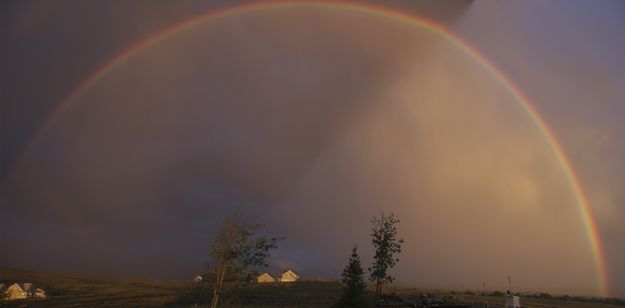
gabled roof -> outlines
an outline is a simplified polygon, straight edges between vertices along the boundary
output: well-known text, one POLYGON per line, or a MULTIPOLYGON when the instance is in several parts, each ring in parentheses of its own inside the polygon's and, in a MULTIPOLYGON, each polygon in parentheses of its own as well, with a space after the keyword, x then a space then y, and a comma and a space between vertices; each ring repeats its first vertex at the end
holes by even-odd
POLYGON ((297 278, 300 276, 298 275, 293 271, 289 269, 287 270, 285 270, 282 274, 282 276, 287 275, 293 276, 293 277, 297 278))
POLYGON ((22 292, 24 292, 24 290, 20 283, 14 283, 9 286, 8 286, 6 291, 15 290, 22 292))
POLYGON ((6 289, 8 292, 8 290, 17 288, 18 291, 27 292, 32 292, 37 291, 35 290, 39 288, 36 288, 35 284, 28 282, 17 282, 8 286, 6 289))

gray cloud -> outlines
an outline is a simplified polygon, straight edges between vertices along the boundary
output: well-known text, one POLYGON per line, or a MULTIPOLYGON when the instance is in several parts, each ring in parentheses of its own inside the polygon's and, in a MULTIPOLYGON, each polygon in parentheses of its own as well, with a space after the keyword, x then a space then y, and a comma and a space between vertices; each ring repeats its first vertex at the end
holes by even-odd
MULTIPOLYGON (((186 277, 201 268, 208 255, 207 248, 217 220, 237 208, 268 224, 268 231, 288 237, 276 255, 274 267, 295 266, 307 275, 338 275, 352 244, 359 244, 367 261, 372 256, 368 248, 369 219, 380 209, 397 213, 402 221, 399 229, 407 241, 397 273, 398 282, 433 287, 480 288, 483 280, 494 289, 503 287, 509 274, 519 289, 596 293, 595 270, 576 202, 564 173, 541 133, 511 96, 473 60, 433 34, 375 16, 317 10, 290 10, 236 16, 180 33, 138 54, 93 85, 42 137, 3 186, 3 247, 2 265, 33 268, 174 277, 186 277), (11 245, 22 238, 37 238, 39 246, 11 245), (43 251, 48 256, 45 264, 36 256, 43 251)), ((623 151, 617 136, 622 127, 567 124, 573 118, 550 113, 563 102, 539 99, 569 152, 598 211, 614 277, 622 272, 614 258, 622 253, 616 243, 623 233, 618 223, 611 223, 608 212, 622 218, 617 187, 622 173, 591 161, 600 156, 617 165, 613 153, 623 151)), ((515 53, 506 49, 512 71, 573 85, 588 83, 578 73, 543 67, 515 71, 515 63, 534 63, 529 48, 515 53)), ((486 25, 478 5, 462 16, 459 30, 486 25)), ((522 85, 543 99, 560 92, 526 81, 522 85)), ((611 97, 623 97, 603 85, 593 91, 611 97)), ((623 283, 614 278, 616 290, 623 283)))

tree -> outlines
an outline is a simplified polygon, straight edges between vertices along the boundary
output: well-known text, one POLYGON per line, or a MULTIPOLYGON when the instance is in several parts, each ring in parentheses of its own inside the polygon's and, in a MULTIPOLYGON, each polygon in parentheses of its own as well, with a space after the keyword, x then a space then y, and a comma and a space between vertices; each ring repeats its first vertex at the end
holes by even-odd
POLYGON ((343 290, 343 294, 336 307, 365 307, 369 304, 365 295, 365 289, 366 285, 363 278, 364 272, 361 266, 360 258, 357 252, 357 246, 354 246, 348 263, 344 269, 342 274, 344 287, 343 290))
POLYGON ((222 289, 225 276, 227 272, 241 272, 250 267, 264 267, 268 266, 266 261, 269 256, 270 250, 277 248, 278 241, 285 238, 259 236, 255 236, 257 231, 263 228, 263 225, 256 224, 246 227, 239 224, 240 215, 237 213, 232 216, 222 220, 219 232, 212 245, 211 252, 215 273, 214 275, 215 281, 211 303, 211 308, 217 307, 222 289))
POLYGON ((375 249, 375 253, 372 266, 368 269, 370 273, 370 281, 376 282, 376 299, 380 298, 383 283, 392 283, 395 279, 388 273, 389 269, 393 268, 400 259, 395 255, 401 253, 401 246, 405 240, 397 238, 397 233, 396 224, 399 223, 399 219, 395 218, 394 214, 386 215, 380 211, 380 217, 373 217, 371 221, 373 225, 371 234, 372 238, 372 242, 375 249))

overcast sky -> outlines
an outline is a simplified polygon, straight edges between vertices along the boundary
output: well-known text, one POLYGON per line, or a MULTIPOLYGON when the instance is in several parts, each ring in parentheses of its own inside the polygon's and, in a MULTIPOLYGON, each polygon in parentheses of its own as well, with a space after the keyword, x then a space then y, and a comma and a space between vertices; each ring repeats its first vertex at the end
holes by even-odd
MULTIPOLYGON (((386 17, 346 11, 306 7, 239 14, 209 22, 167 38, 141 51, 97 81, 32 142, 35 134, 60 100, 104 63, 145 37, 219 6, 205 1, 53 1, 2 1, 2 87, 1 160, 2 188, 0 266, 15 268, 187 279, 203 268, 218 220, 239 209, 253 222, 267 223, 266 232, 287 237, 271 258, 272 272, 289 267, 305 275, 338 276, 354 243, 359 245, 365 263, 370 262, 369 219, 381 210, 400 216, 400 232, 406 241, 396 273, 398 283, 442 288, 503 289, 510 275, 517 290, 542 290, 565 293, 598 294, 595 264, 572 188, 548 142, 529 116, 499 82, 471 58, 438 35, 386 17)), ((394 1, 385 5, 439 21, 476 48, 508 75, 529 98, 558 138, 579 176, 598 226, 603 246, 611 295, 625 296, 625 174, 625 58, 625 4, 621 1, 394 1)))

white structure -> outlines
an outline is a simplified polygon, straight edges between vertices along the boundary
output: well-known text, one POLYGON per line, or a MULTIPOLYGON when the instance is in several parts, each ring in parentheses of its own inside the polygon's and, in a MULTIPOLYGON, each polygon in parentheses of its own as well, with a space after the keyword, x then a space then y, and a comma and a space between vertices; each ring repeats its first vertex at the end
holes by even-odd
POLYGON ((521 308, 519 296, 515 296, 509 293, 505 295, 507 296, 506 297, 505 308, 521 308))
POLYGON ((31 283, 14 283, 8 287, 4 292, 4 299, 9 300, 13 300, 31 298, 47 298, 47 295, 44 289, 37 288, 31 283))
POLYGON ((267 273, 263 273, 257 277, 257 282, 260 283, 268 283, 275 282, 276 280, 274 277, 267 273))
POLYGON ((45 290, 44 290, 40 288, 36 288, 34 295, 35 298, 47 298, 47 294, 46 294, 45 290))
POLYGON ((18 283, 14 283, 8 287, 4 294, 4 298, 7 300, 11 300, 24 299, 28 298, 28 294, 18 283))
POLYGON ((283 272, 279 280, 281 281, 279 282, 294 282, 300 279, 300 278, 301 277, 291 270, 285 270, 287 271, 283 272))

